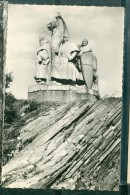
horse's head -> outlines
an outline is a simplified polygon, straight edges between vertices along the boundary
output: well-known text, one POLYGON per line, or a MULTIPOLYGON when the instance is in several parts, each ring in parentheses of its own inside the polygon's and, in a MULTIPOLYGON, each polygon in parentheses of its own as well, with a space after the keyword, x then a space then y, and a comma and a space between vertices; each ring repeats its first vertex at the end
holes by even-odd
POLYGON ((69 40, 69 35, 67 27, 64 20, 63 19, 59 12, 57 12, 53 14, 49 19, 47 24, 47 28, 52 32, 51 43, 54 52, 57 56, 59 52, 60 44, 61 44, 63 40, 63 36, 66 35, 69 40))
POLYGON ((58 19, 62 17, 61 16, 59 12, 57 12, 53 14, 49 19, 47 23, 47 28, 51 31, 59 25, 59 23, 58 19))

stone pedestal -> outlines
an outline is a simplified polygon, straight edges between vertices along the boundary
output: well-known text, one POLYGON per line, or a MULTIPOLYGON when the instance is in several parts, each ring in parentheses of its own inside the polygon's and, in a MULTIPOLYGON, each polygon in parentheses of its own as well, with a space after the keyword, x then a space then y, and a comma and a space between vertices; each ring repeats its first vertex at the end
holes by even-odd
POLYGON ((67 102, 74 101, 80 99, 87 99, 96 100, 98 96, 98 93, 95 91, 91 90, 87 91, 85 85, 83 86, 79 86, 61 85, 57 85, 53 84, 49 85, 40 83, 29 87, 28 90, 28 99, 31 100, 36 100, 39 102, 48 102, 46 101, 53 102, 67 102))

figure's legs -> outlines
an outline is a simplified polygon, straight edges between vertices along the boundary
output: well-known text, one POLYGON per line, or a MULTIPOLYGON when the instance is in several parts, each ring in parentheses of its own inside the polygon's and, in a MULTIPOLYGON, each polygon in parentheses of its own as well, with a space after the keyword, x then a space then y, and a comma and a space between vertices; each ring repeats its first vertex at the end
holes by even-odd
POLYGON ((48 71, 50 74, 50 79, 52 83, 52 84, 57 85, 61 85, 62 73, 60 69, 60 64, 61 66, 60 61, 60 59, 58 55, 54 54, 53 63, 51 67, 48 67, 48 71))

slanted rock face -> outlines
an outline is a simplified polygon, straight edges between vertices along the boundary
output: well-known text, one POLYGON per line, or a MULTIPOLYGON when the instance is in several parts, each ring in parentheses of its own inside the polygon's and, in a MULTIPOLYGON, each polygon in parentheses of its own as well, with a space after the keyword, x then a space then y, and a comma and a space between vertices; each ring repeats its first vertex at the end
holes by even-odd
POLYGON ((16 188, 32 188, 39 189, 37 188, 74 189, 109 190, 117 190, 119 183, 119 160, 120 142, 121 120, 121 99, 109 98, 110 99, 100 100, 95 102, 83 100, 76 102, 72 102, 69 104, 62 105, 55 110, 51 110, 46 116, 42 116, 42 114, 34 120, 29 122, 21 129, 19 137, 23 144, 23 149, 3 167, 3 187, 16 188))

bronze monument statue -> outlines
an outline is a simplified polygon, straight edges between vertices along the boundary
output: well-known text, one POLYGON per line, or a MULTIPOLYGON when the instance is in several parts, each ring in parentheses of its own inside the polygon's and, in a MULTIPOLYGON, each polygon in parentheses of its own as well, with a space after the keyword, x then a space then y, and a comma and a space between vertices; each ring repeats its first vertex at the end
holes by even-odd
POLYGON ((36 82, 41 84, 41 86, 36 86, 43 89, 43 83, 45 90, 74 90, 80 93, 81 87, 85 88, 85 93, 96 95, 99 95, 98 83, 97 66, 97 59, 93 53, 92 49, 89 45, 87 39, 84 39, 80 45, 78 46, 74 43, 71 42, 66 24, 59 12, 55 12, 49 19, 47 23, 47 27, 51 33, 51 41, 44 37, 40 37, 39 40, 40 47, 38 50, 36 60, 36 65, 35 78, 36 82))

